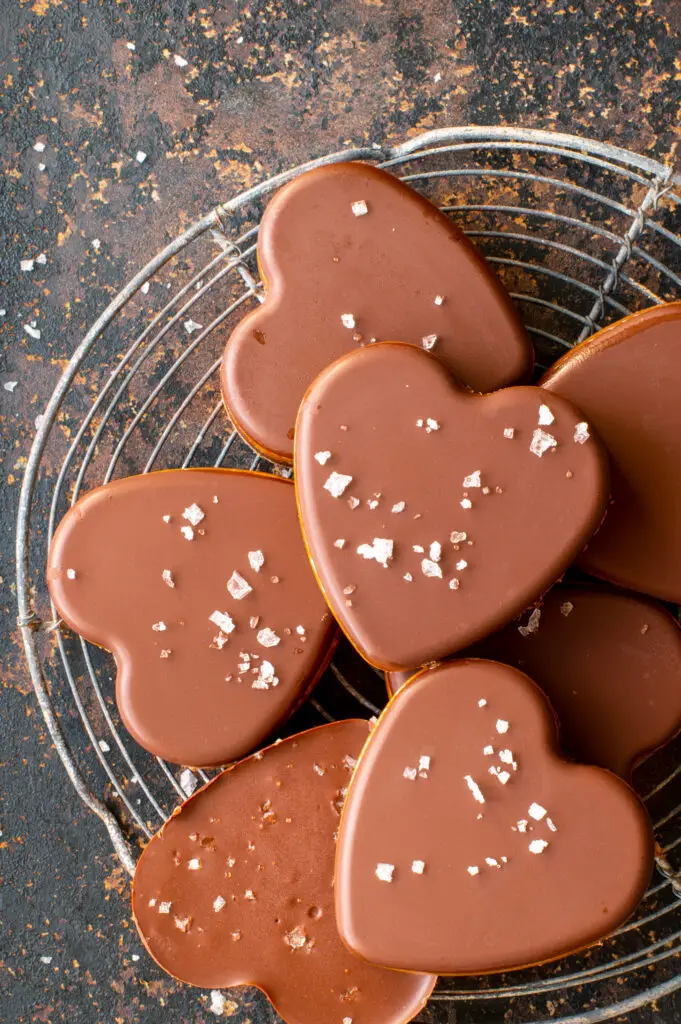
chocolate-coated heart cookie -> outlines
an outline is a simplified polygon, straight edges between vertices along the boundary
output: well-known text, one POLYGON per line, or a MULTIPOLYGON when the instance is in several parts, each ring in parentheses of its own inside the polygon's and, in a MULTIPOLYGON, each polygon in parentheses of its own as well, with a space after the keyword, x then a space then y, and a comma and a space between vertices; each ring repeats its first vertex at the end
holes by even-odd
POLYGON ((532 365, 532 348, 513 305, 492 270, 446 215, 392 175, 364 163, 342 163, 309 171, 282 188, 269 203, 261 223, 257 254, 266 289, 266 302, 238 325, 227 344, 222 371, 224 401, 238 429, 254 446, 275 460, 291 462, 296 413, 307 388, 323 368, 348 351, 378 340, 398 338, 433 351, 456 377, 478 391, 489 391, 528 376, 532 365))
POLYGON ((644 311, 609 326, 563 357, 542 380, 542 386, 574 402, 594 426, 611 455, 613 502, 604 526, 580 558, 581 568, 603 579, 670 601, 681 602, 681 487, 681 401, 681 302, 644 311))
POLYGON ((123 723, 144 748, 171 761, 194 766, 222 765, 252 750, 299 705, 327 661, 335 634, 334 625, 308 565, 297 521, 293 486, 284 479, 240 471, 199 469, 166 471, 119 480, 88 493, 71 508, 57 530, 49 554, 47 574, 50 591, 60 615, 73 630, 114 653, 117 663, 116 696, 123 723))
MULTIPOLYGON (((628 779, 637 761, 670 740, 681 728, 681 629, 663 606, 636 595, 605 586, 563 585, 553 588, 538 607, 496 633, 461 652, 462 657, 488 658, 511 665, 528 674, 543 689, 558 717, 561 750, 582 763, 598 765, 628 779)), ((409 678, 409 674, 388 673, 389 692, 394 692, 409 678)))
POLYGON ((421 1010, 436 980, 429 975, 400 974, 367 964, 344 948, 336 930, 332 889, 336 835, 342 803, 356 759, 368 735, 367 722, 344 721, 296 735, 232 767, 185 803, 146 847, 137 867, 133 887, 133 913, 142 938, 153 958, 169 973, 190 984, 218 989, 247 984, 260 986, 288 1024, 405 1024, 421 1010))
POLYGON ((456 385, 435 358, 409 345, 383 343, 346 356, 322 373, 301 405, 296 438, 296 483, 300 515, 312 564, 335 616, 355 646, 370 663, 385 669, 405 669, 448 655, 502 626, 539 597, 564 571, 602 520, 607 494, 605 457, 589 426, 570 404, 533 387, 509 388, 487 396, 476 396, 456 385))
POLYGON ((356 953, 386 967, 465 975, 507 970, 556 958, 602 939, 632 914, 651 877, 654 841, 646 811, 628 785, 609 772, 564 761, 557 755, 554 718, 542 693, 529 678, 513 668, 490 661, 458 661, 426 671, 405 685, 385 710, 360 759, 343 811, 337 854, 336 911, 341 939, 356 953))

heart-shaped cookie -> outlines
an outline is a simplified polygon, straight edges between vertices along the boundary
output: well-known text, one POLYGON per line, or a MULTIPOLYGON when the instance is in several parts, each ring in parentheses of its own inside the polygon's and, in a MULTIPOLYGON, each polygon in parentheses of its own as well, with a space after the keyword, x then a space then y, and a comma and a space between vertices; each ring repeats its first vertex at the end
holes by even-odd
POLYGON ((322 369, 344 354, 370 342, 397 338, 432 350, 456 377, 478 391, 489 391, 529 376, 533 359, 531 346, 513 305, 493 271, 446 215, 392 175, 364 163, 341 163, 309 171, 283 187, 270 202, 262 219, 257 254, 266 289, 266 302, 237 326, 227 344, 222 371, 223 399, 236 426, 248 441, 275 461, 291 462, 296 414, 306 389, 322 369))
MULTIPOLYGON (((548 697, 560 723, 559 735, 561 750, 578 761, 600 766, 628 779, 637 761, 670 740, 681 728, 681 629, 664 607, 652 601, 605 586, 563 585, 553 588, 543 600, 541 606, 491 636, 461 652, 462 657, 486 658, 509 664, 528 674, 548 697)), ((408 674, 388 673, 389 692, 394 692, 409 678, 408 674)))
POLYGON ((542 380, 543 387, 574 402, 592 423, 611 455, 613 501, 605 524, 580 558, 581 568, 603 579, 670 601, 681 602, 681 489, 678 484, 681 474, 681 302, 646 310, 609 326, 563 357, 542 380))
POLYGON ((645 891, 653 867, 653 840, 649 818, 631 788, 609 772, 564 761, 556 754, 554 718, 541 692, 529 678, 513 668, 488 661, 459 661, 428 670, 406 684, 385 710, 359 761, 345 804, 338 843, 336 879, 336 912, 341 939, 357 954, 390 968, 427 970, 444 974, 473 974, 508 970, 557 958, 601 939, 630 916, 645 891))
POLYGON ((288 1024, 404 1024, 419 1012, 433 988, 434 976, 400 974, 367 964, 344 948, 337 933, 333 902, 335 841, 341 807, 355 762, 368 735, 367 722, 344 721, 299 734, 259 753, 229 769, 185 803, 146 848, 138 864, 133 885, 133 913, 147 950, 165 971, 190 984, 217 989, 252 983, 262 989, 288 1024))
POLYGON ((502 626, 539 597, 564 571, 601 521, 607 496, 605 456, 580 414, 568 403, 532 387, 509 388, 487 396, 474 395, 455 384, 435 358, 408 345, 384 343, 347 355, 319 376, 301 405, 296 436, 296 483, 300 515, 312 564, 337 620, 362 655, 377 667, 394 670, 418 666, 450 654, 502 626))
POLYGON ((51 595, 62 619, 77 633, 113 652, 117 661, 116 696, 123 723, 142 746, 165 759, 193 766, 221 765, 242 756, 263 741, 297 706, 314 683, 330 655, 335 628, 308 564, 297 521, 294 490, 287 480, 243 471, 198 469, 166 471, 119 480, 86 494, 65 516, 56 533, 49 554, 47 574, 51 595))

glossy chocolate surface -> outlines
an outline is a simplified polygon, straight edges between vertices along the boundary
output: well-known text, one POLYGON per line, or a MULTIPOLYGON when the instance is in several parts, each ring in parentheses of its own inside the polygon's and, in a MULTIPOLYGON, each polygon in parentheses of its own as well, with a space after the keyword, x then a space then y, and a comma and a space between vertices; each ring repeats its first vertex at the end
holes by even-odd
POLYGON ((267 292, 266 302, 242 321, 230 336, 223 363, 222 382, 224 399, 238 429, 261 450, 278 460, 291 461, 296 415, 303 395, 318 373, 339 357, 373 341, 399 339, 421 346, 428 345, 453 374, 475 390, 490 391, 530 375, 533 351, 516 311, 493 271, 446 215, 394 176, 364 163, 342 163, 307 172, 280 189, 266 209, 260 230, 258 257, 267 292))
POLYGON ((481 397, 460 388, 432 356, 407 345, 382 344, 346 356, 320 375, 301 406, 296 441, 296 487, 301 519, 311 560, 335 616, 357 649, 375 666, 392 670, 419 666, 445 656, 494 631, 537 599, 566 569, 601 521, 607 497, 606 464, 600 445, 570 404, 533 387, 510 388, 481 397))
POLYGON ((581 568, 599 577, 668 601, 681 601, 681 410, 681 302, 652 308, 611 325, 567 355, 544 377, 542 384, 552 392, 573 401, 585 414, 610 452, 612 467, 612 504, 606 522, 580 559, 581 568))
POLYGON ((418 969, 448 974, 471 974, 506 970, 562 956, 601 939, 631 915, 649 882, 654 857, 650 819, 630 787, 611 773, 561 760, 556 751, 554 717, 535 683, 515 669, 489 661, 459 661, 427 671, 405 685, 384 712, 361 757, 344 808, 338 845, 336 880, 336 911, 341 938, 357 954, 389 967, 418 969))
MULTIPOLYGON (((528 674, 544 691, 558 717, 560 748, 574 760, 606 768, 627 779, 642 756, 669 741, 681 728, 681 629, 664 607, 650 600, 605 586, 562 585, 552 589, 537 609, 463 652, 461 656, 487 658, 509 664, 528 674)), ((411 673, 394 674, 387 679, 390 692, 395 692, 411 673)))
POLYGON ((229 470, 172 470, 119 480, 88 493, 68 512, 58 529, 50 550, 47 573, 50 592, 62 618, 74 631, 113 652, 117 662, 116 697, 123 722, 141 746, 168 760, 194 766, 221 765, 244 755, 264 740, 297 707, 325 662, 336 630, 308 564, 300 534, 292 484, 280 478, 229 470))
POLYGON ((165 970, 189 984, 220 989, 243 984, 259 985, 288 1024, 403 1024, 418 1013, 436 981, 430 976, 399 974, 366 964, 343 947, 336 929, 332 889, 336 835, 341 807, 354 763, 368 735, 367 722, 344 721, 296 735, 234 766, 190 799, 151 841, 138 863, 133 888, 133 911, 140 934, 151 955, 165 970))

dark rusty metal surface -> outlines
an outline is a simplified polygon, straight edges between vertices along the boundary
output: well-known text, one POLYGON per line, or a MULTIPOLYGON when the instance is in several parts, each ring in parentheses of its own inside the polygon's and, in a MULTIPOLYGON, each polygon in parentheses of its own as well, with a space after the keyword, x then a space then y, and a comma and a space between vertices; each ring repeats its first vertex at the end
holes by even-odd
MULTIPOLYGON (((273 173, 348 144, 395 143, 429 128, 466 123, 518 124, 581 133, 670 160, 679 136, 681 7, 672 0, 530 0, 420 0, 331 0, 244 2, 170 0, 6 0, 0 7, 2 105, 0 211, 0 332, 0 415, 3 469, 0 563, 3 623, 0 722, 0 1022, 138 1023, 215 1021, 209 996, 166 979, 143 952, 129 915, 127 877, 111 852, 99 824, 79 803, 46 736, 34 699, 14 625, 13 524, 21 472, 39 415, 75 343, 128 278, 168 241, 215 204, 273 173), (33 270, 21 270, 21 260, 33 260, 33 270)), ((256 992, 227 993, 222 1015, 239 1024, 264 1024, 275 1019, 256 992)), ((505 1003, 475 1013, 434 1004, 420 1018, 427 1023, 513 1020, 513 1006, 505 1003)), ((554 996, 556 1015, 583 1008, 580 990, 554 996)), ((681 999, 660 1004, 663 1020, 681 1020, 681 999)), ((642 1024, 657 1015, 653 1006, 629 1018, 642 1024)), ((64 416, 59 429, 67 441, 71 426, 64 416)))

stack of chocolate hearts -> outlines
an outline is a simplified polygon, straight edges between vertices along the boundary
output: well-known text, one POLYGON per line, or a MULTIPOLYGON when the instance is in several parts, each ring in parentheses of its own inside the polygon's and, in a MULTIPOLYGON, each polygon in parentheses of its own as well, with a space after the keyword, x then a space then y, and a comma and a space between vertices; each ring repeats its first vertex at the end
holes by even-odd
POLYGON ((132 908, 143 940, 156 962, 184 982, 216 989, 251 983, 262 988, 288 1024, 407 1024, 424 1005, 438 976, 506 971, 560 957, 601 940, 634 912, 654 865, 651 823, 629 780, 635 764, 681 729, 681 632, 664 602, 681 602, 681 405, 681 303, 660 306, 611 325, 569 353, 532 387, 532 347, 506 293, 483 260, 447 217, 403 183, 371 166, 347 163, 308 172, 280 190, 263 216, 258 251, 267 300, 237 326, 226 346, 221 383, 227 410, 244 439, 271 460, 294 466, 295 481, 234 470, 183 470, 118 480, 84 496, 62 520, 49 555, 48 581, 59 614, 77 633, 115 653, 119 714, 137 742, 156 755, 195 768, 236 762, 186 802, 151 841, 138 862, 132 908), (308 694, 328 663, 338 636, 336 623, 367 662, 385 672, 391 698, 379 720, 334 722, 258 750, 308 694))

